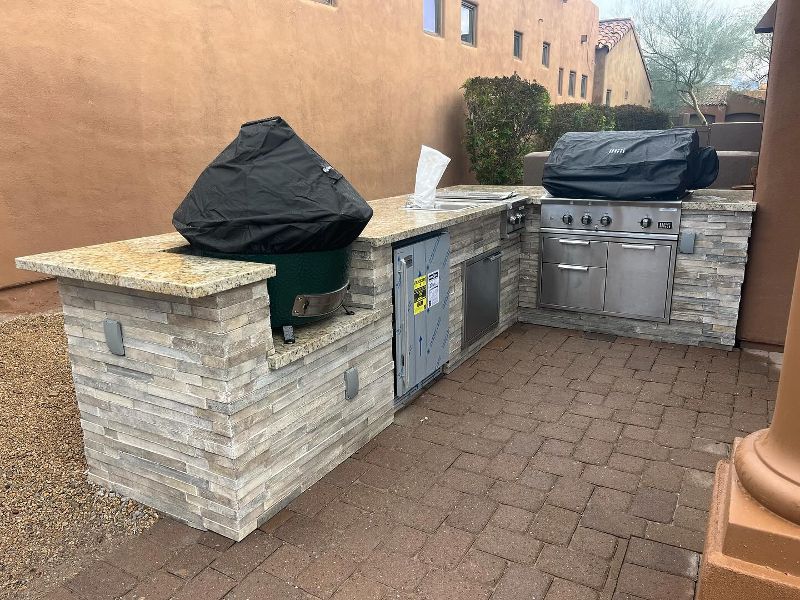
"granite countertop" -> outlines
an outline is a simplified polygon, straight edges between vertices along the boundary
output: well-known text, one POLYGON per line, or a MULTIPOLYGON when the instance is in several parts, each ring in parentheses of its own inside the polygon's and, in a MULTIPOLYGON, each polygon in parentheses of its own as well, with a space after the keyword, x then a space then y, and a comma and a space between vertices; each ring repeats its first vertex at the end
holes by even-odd
MULTIPOLYGON (((16 258, 18 268, 55 276, 189 298, 203 297, 275 276, 275 265, 196 256, 183 251, 189 245, 179 233, 172 233, 16 258)), ((358 239, 374 246, 381 246, 445 228, 484 216, 502 212, 505 208, 504 203, 491 203, 456 211, 405 210, 406 195, 371 201, 375 214, 358 239)), ((756 204, 752 199, 752 190, 703 190, 685 198, 682 210, 756 211, 756 204)), ((539 186, 489 186, 463 185, 444 188, 449 191, 513 191, 528 197, 533 205, 540 204, 545 189, 539 186)))
POLYGON ((292 344, 285 344, 281 333, 277 330, 273 331, 273 342, 274 348, 267 356, 268 363, 271 369, 279 369, 305 357, 315 351, 325 347, 364 327, 369 325, 392 313, 392 306, 377 309, 351 308, 352 316, 341 310, 331 317, 319 322, 296 327, 294 330, 296 342, 292 344))
MULTIPOLYGON (((381 246, 445 228, 460 223, 504 210, 504 204, 484 204, 477 207, 458 211, 438 211, 408 210, 404 208, 408 195, 375 200, 370 202, 374 212, 373 217, 358 239, 367 242, 374 246, 381 246)), ((694 193, 685 198, 682 205, 683 211, 694 210, 742 211, 751 212, 756 211, 756 203, 752 200, 754 192, 747 190, 724 190, 706 189, 694 193)), ((447 191, 515 191, 520 195, 528 196, 530 205, 540 205, 545 189, 540 186, 498 186, 461 185, 443 188, 447 191)))
POLYGON ((181 252, 189 244, 179 233, 166 234, 16 258, 17 268, 63 277, 145 291, 190 298, 199 298, 266 279, 275 275, 275 265, 203 257, 181 252))
MULTIPOLYGON (((474 208, 452 211, 409 210, 404 208, 409 195, 392 197, 370 201, 374 212, 373 217, 358 239, 369 243, 374 246, 381 246, 446 228, 457 224, 505 210, 504 203, 491 203, 481 204, 474 208)), ((535 186, 495 186, 461 185, 444 188, 445 191, 516 191, 521 195, 528 195, 534 203, 545 189, 535 186)))

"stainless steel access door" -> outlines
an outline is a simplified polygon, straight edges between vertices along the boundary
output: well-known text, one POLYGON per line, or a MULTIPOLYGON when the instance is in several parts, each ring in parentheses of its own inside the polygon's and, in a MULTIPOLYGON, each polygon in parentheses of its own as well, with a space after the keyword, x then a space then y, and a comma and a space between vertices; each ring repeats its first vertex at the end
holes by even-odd
POLYGON ((463 299, 464 307, 463 348, 466 348, 491 330, 498 326, 500 310, 501 261, 502 251, 497 249, 466 262, 464 269, 464 295, 463 299))
POLYGON ((573 309, 580 309, 592 311, 603 311, 606 274, 606 269, 602 267, 594 267, 556 263, 542 263, 541 268, 541 281, 540 306, 556 308, 573 309))
POLYGON ((674 257, 674 244, 647 244, 637 239, 636 243, 613 242, 608 244, 607 279, 605 293, 605 312, 634 317, 643 317, 661 320, 667 318, 669 311, 670 290, 672 289, 672 276, 670 267, 674 257))

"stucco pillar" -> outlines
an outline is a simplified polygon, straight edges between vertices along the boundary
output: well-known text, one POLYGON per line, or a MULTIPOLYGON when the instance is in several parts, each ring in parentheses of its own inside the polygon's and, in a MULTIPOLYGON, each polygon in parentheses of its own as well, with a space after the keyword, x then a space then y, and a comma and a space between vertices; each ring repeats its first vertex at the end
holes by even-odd
MULTIPOLYGON (((773 419, 769 428, 750 435, 735 443, 732 461, 721 462, 717 467, 697 600, 800 600, 800 266, 799 262, 796 268, 785 339, 783 364, 773 419)), ((764 132, 756 195, 759 206, 774 203, 796 204, 793 200, 796 175, 797 138, 790 135, 792 127, 797 127, 795 111, 785 109, 786 102, 794 106, 797 77, 797 42, 796 25, 800 20, 800 5, 792 0, 779 0, 765 19, 774 18, 774 35, 764 132)), ((754 258, 748 265, 748 280, 767 280, 786 268, 789 257, 758 260, 760 239, 753 237, 754 258)), ((764 297, 760 307, 753 303, 749 312, 762 310, 762 324, 768 328, 773 325, 765 311, 774 311, 774 298, 764 297)), ((795 228, 797 221, 793 212, 777 211, 786 227, 795 228)), ((778 235, 773 227, 766 234, 783 245, 787 237, 778 235)), ((790 256, 796 258, 796 247, 790 256)), ((763 247, 760 256, 766 257, 763 247)))
POLYGON ((798 263, 788 323, 784 353, 784 367, 781 373, 774 415, 770 427, 748 436, 739 443, 734 458, 735 471, 741 484, 754 499, 774 513, 795 524, 800 524, 800 263, 798 263))
POLYGON ((783 365, 778 390, 776 407, 771 426, 736 441, 732 462, 721 462, 717 469, 703 560, 700 573, 698 600, 800 600, 800 262, 798 262, 787 331, 783 365))

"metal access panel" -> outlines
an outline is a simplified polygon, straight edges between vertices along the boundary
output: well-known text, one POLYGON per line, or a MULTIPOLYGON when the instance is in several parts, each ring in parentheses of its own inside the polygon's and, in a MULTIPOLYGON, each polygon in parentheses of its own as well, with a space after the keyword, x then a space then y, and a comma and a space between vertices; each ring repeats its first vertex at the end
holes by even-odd
POLYGON ((394 292, 396 396, 403 397, 416 390, 424 382, 441 369, 449 357, 449 271, 450 241, 449 234, 445 232, 396 248, 393 253, 394 269, 394 292))

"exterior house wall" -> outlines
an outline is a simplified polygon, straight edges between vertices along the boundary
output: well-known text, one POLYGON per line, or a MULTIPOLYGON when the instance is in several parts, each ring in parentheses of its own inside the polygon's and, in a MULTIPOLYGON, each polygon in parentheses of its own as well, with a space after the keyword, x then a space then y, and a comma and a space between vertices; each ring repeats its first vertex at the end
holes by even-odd
POLYGON ((422 31, 422 0, 339 0, 334 8, 312 0, 210 1, 98 0, 92 3, 9 0, 3 4, 4 35, 0 50, 0 192, 0 287, 26 282, 37 276, 15 270, 12 257, 169 231, 171 214, 202 170, 235 135, 244 121, 280 114, 369 199, 412 191, 420 144, 433 146, 454 158, 442 184, 470 181, 468 162, 462 147, 463 105, 461 86, 468 77, 518 74, 546 85, 556 102, 567 99, 556 94, 558 67, 588 75, 591 89, 599 10, 588 0, 494 0, 478 3, 476 47, 464 45, 460 39, 460 2, 444 0, 443 37, 422 31), (523 32, 523 60, 513 58, 513 31, 523 32), (542 41, 551 42, 549 69, 541 65, 542 41))
POLYGON ((644 106, 650 106, 652 93, 650 83, 635 36, 630 30, 612 49, 602 48, 598 49, 596 57, 595 85, 594 89, 593 102, 597 104, 605 104, 606 89, 612 91, 610 105, 634 104, 644 106))

